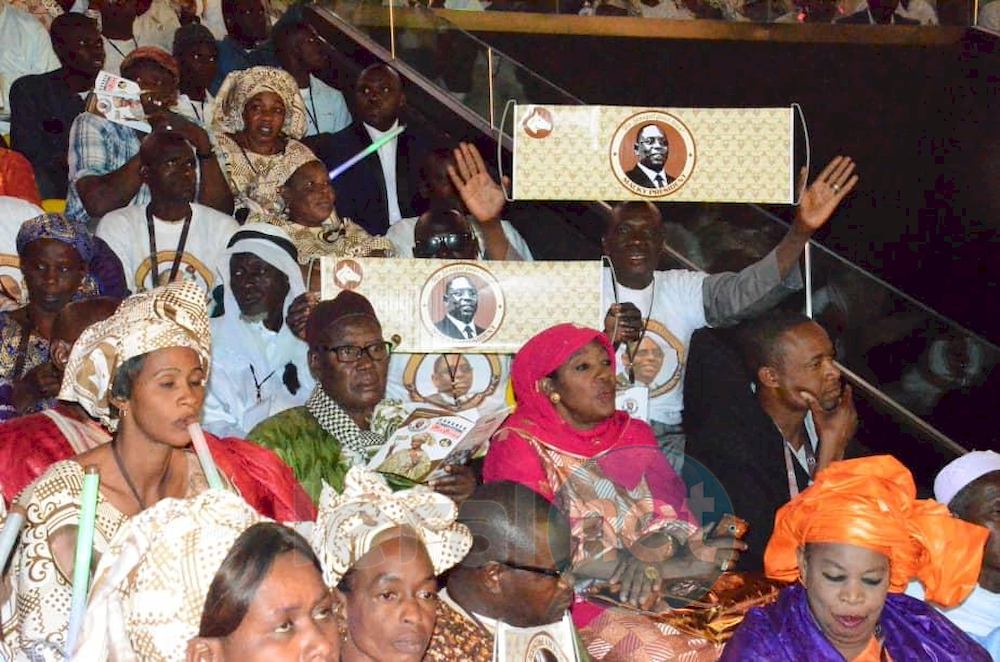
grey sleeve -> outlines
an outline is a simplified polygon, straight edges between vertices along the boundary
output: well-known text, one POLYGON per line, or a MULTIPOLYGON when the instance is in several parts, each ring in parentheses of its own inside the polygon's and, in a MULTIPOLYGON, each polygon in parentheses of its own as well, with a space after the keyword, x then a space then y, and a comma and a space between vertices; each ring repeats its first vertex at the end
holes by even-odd
POLYGON ((802 289, 803 283, 799 265, 795 266, 785 278, 781 280, 775 251, 773 249, 767 256, 738 272, 726 272, 708 275, 703 282, 703 301, 706 320, 711 327, 732 325, 770 309, 791 293, 802 289))

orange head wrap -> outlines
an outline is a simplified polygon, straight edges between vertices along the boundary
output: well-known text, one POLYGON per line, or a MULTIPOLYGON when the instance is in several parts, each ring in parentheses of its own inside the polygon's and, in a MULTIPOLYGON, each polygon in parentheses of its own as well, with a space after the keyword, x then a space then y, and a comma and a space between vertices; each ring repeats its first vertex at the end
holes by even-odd
POLYGON ((774 530, 765 553, 765 569, 768 577, 792 582, 799 577, 797 550, 808 543, 838 543, 855 545, 884 554, 890 560, 890 591, 901 592, 915 576, 925 585, 927 599, 946 607, 960 603, 977 584, 988 530, 953 517, 943 505, 930 500, 916 500, 916 488, 910 472, 892 456, 877 456, 838 462, 818 473, 815 483, 777 511, 774 530))

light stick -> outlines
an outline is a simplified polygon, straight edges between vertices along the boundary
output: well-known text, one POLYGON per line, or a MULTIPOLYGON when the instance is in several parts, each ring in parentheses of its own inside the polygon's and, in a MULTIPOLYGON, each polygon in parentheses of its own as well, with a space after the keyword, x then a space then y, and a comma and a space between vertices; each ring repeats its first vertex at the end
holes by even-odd
POLYGON ((405 127, 399 126, 392 129, 380 138, 329 172, 329 179, 332 180, 336 178, 352 167, 357 163, 369 155, 375 152, 382 146, 399 135, 404 131, 405 127))
POLYGON ((13 506, 7 516, 0 534, 0 572, 4 569, 16 543, 19 533, 24 521, 24 512, 19 506, 13 506))
POLYGON ((195 422, 188 425, 188 431, 192 439, 193 444, 210 488, 215 489, 224 489, 218 470, 209 450, 204 434, 201 429, 199 424, 195 422))
POLYGON ((80 502, 80 511, 75 552, 73 574, 71 606, 65 653, 68 660, 71 656, 84 618, 90 579, 90 568, 93 555, 93 544, 95 528, 98 491, 100 480, 98 469, 95 465, 90 465, 85 468, 85 472, 80 502))

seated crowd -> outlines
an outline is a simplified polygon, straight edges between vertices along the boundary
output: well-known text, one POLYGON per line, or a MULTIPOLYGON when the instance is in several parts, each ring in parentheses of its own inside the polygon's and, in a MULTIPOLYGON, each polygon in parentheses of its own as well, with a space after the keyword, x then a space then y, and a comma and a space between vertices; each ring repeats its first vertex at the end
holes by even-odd
MULTIPOLYGON (((892 456, 869 456, 855 437, 859 418, 826 329, 781 302, 803 285, 798 264, 806 246, 858 183, 853 160, 838 155, 803 190, 795 220, 770 253, 739 271, 714 273, 658 269, 666 232, 659 207, 643 201, 615 204, 603 233, 602 329, 559 323, 532 336, 514 354, 397 352, 370 300, 351 289, 320 301, 320 257, 531 262, 533 251, 505 215, 505 187, 473 144, 441 144, 408 124, 404 83, 391 65, 365 67, 344 94, 330 77, 332 50, 295 9, 278 17, 265 1, 0 1, 0 41, 17 20, 26 46, 0 72, 13 149, 0 149, 0 254, 0 513, 17 537, 0 570, 0 660, 611 660, 1000 660, 1000 453, 979 450, 958 458, 939 471, 932 500, 920 500, 910 470, 892 456), (408 479, 368 464, 414 416, 479 418, 515 405, 480 456, 408 479), (138 83, 149 132, 113 122, 98 113, 88 94, 103 69, 138 83), (774 589, 721 630, 683 620, 736 576, 774 589), (720 483, 731 507, 708 518, 690 477, 703 469, 720 483), (100 478, 90 547, 81 557, 82 499, 92 473, 100 478), (649 410, 641 420, 616 407, 617 393, 644 388, 649 410), (72 611, 80 559, 93 561, 85 613, 72 611), (406 128, 331 182, 330 171, 401 126, 406 128), (545 636, 551 651, 528 657, 529 643, 545 636), (655 338, 667 339, 677 358, 672 366, 655 338), (427 375, 432 389, 415 386, 415 374, 427 375)), ((456 277, 444 289, 443 335, 468 340, 481 331, 469 309, 470 284, 456 277)), ((864 21, 906 23, 924 1, 867 1, 864 21)), ((648 4, 601 0, 596 13, 644 13, 648 4)), ((750 3, 663 2, 682 12, 709 4, 737 11, 750 3)), ((422 462, 418 443, 401 462, 422 462)), ((789 1, 789 13, 816 4, 789 1)))

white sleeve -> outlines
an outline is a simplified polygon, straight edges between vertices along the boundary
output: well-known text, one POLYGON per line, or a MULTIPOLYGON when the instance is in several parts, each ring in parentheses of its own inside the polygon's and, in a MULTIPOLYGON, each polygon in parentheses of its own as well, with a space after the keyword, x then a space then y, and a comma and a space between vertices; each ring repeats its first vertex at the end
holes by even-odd
POLYGON ((533 257, 529 247, 521 235, 513 226, 509 221, 502 220, 501 223, 504 233, 510 245, 510 249, 516 252, 516 256, 509 251, 507 259, 511 261, 521 260, 522 261, 533 261, 533 257))
POLYGON ((406 218, 392 224, 386 233, 385 238, 389 240, 395 248, 396 256, 400 258, 413 258, 414 236, 414 230, 417 218, 406 218))

